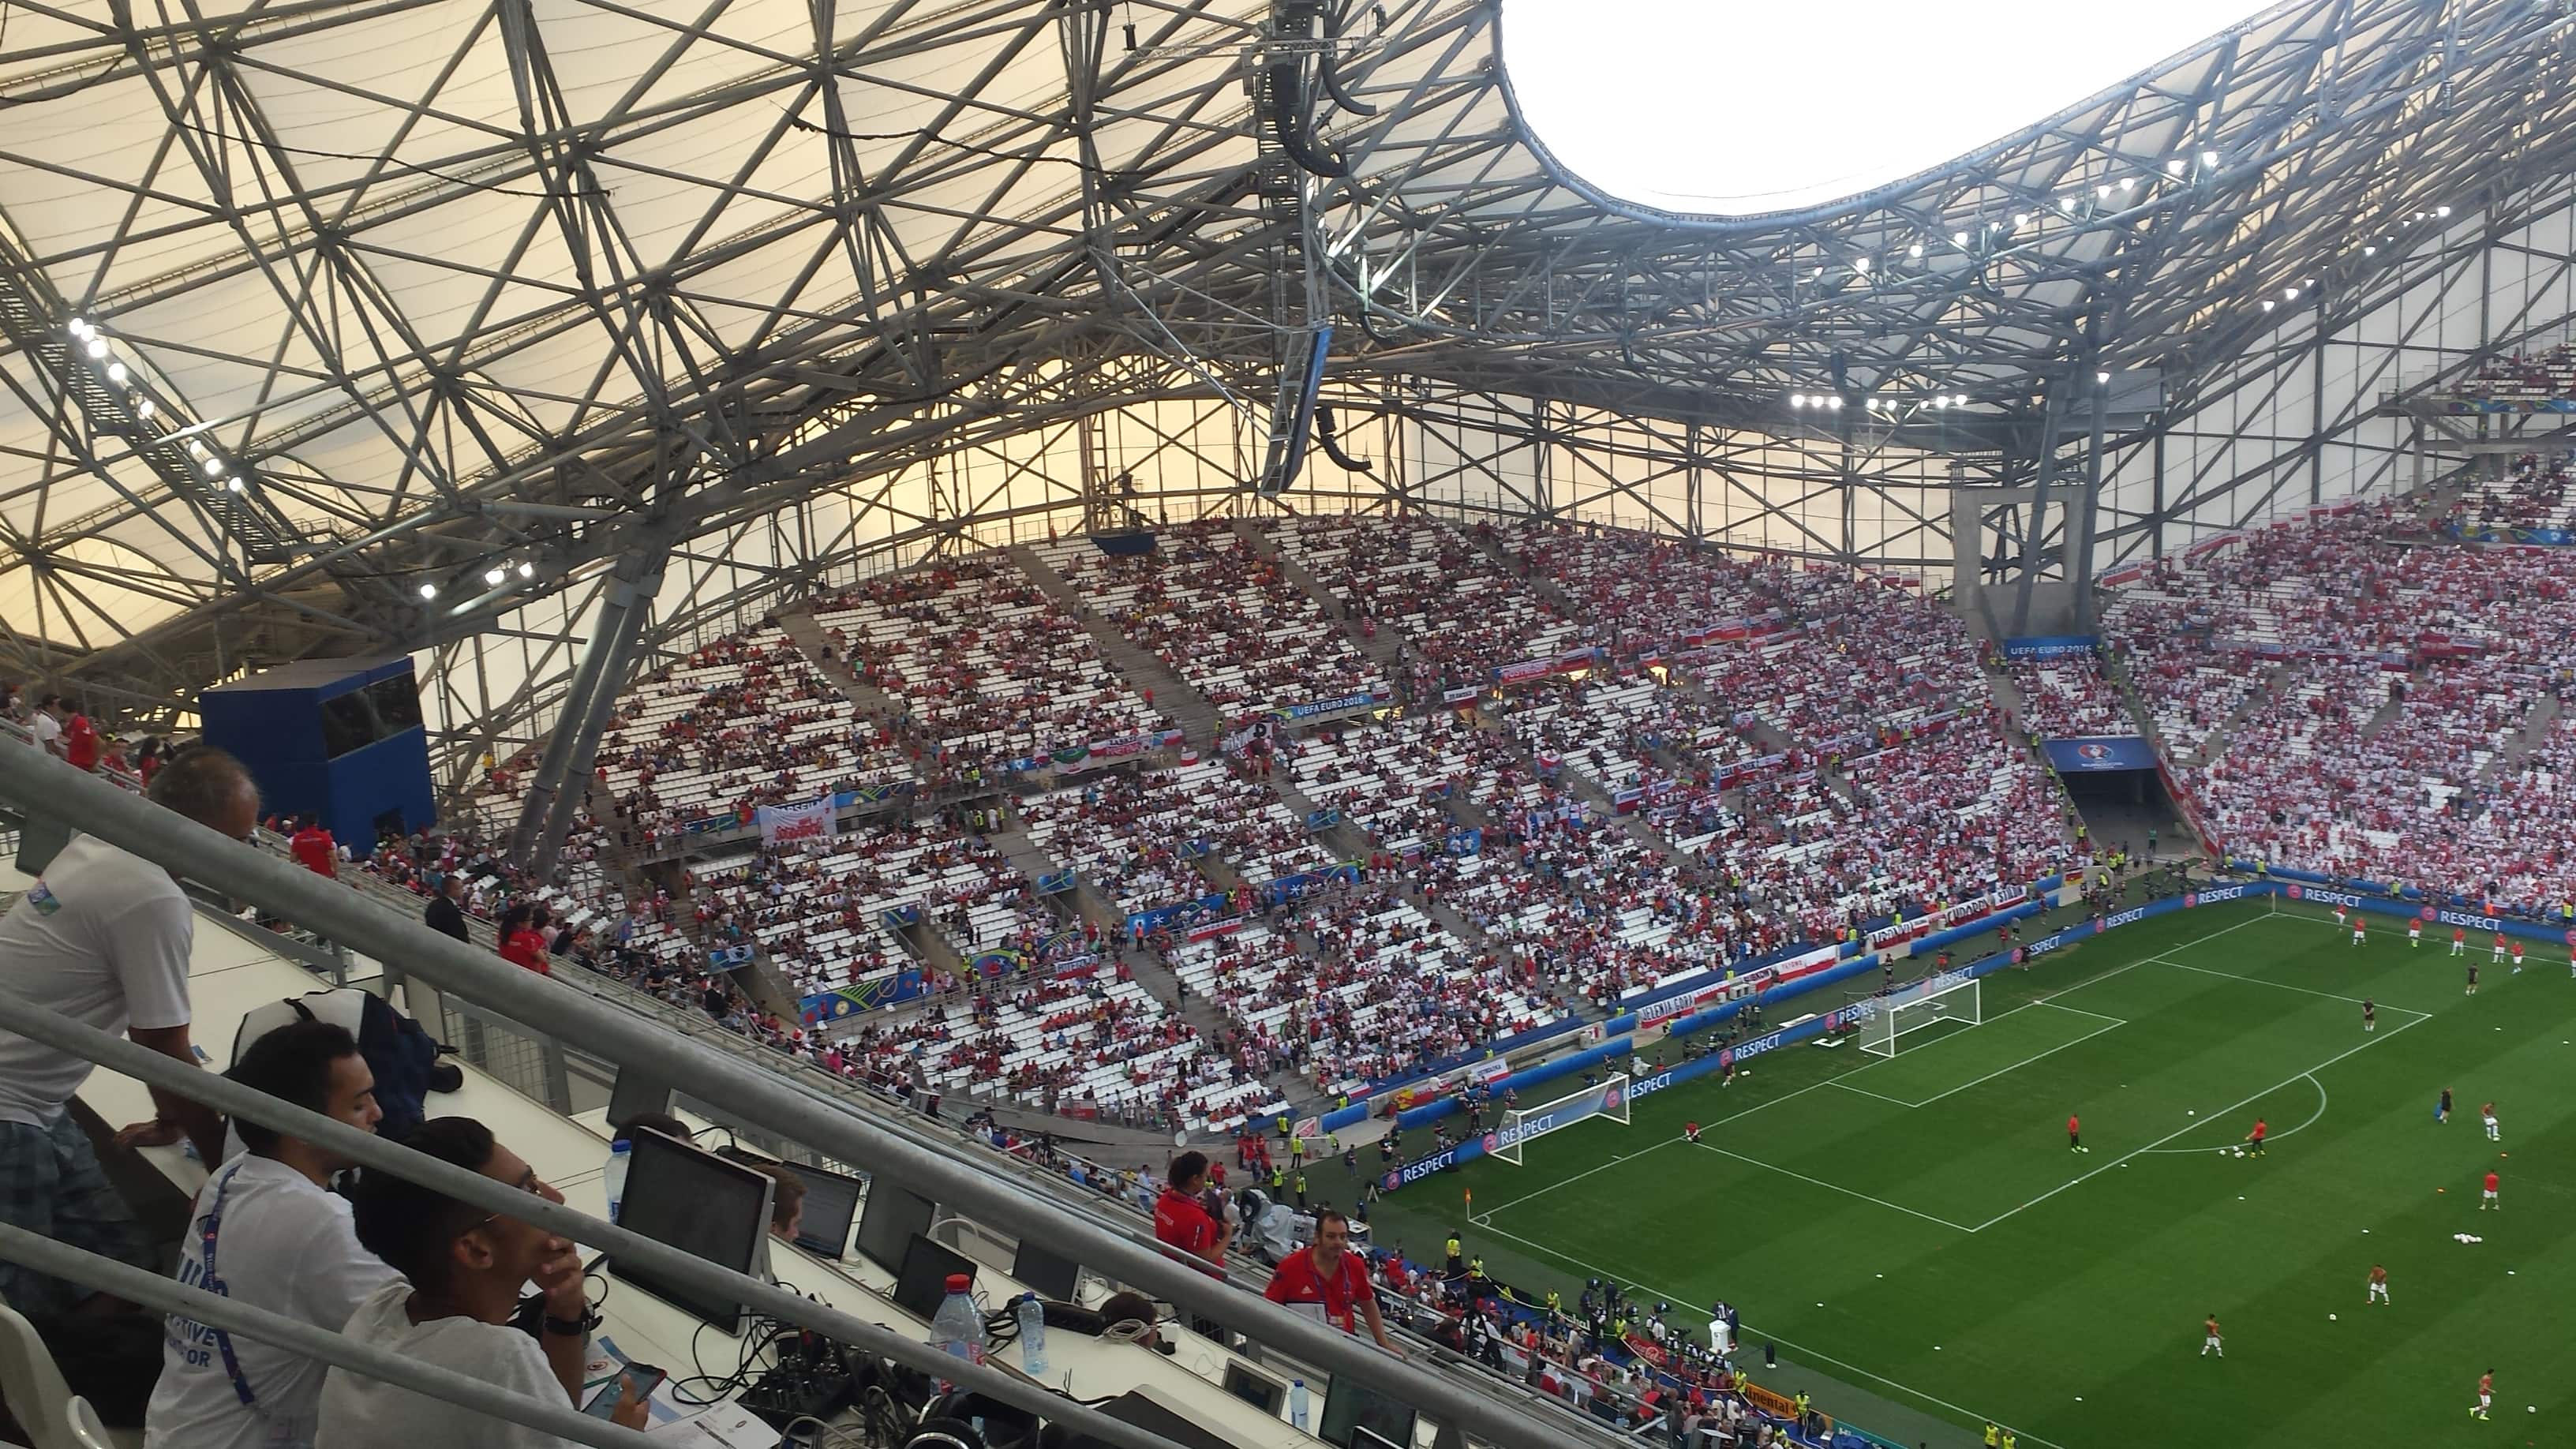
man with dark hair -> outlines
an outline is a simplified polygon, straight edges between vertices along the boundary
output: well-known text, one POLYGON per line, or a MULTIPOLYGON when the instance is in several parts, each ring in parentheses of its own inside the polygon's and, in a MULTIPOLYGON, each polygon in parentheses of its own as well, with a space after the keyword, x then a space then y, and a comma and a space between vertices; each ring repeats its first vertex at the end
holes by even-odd
POLYGON ((429 902, 424 913, 424 923, 430 928, 459 941, 470 941, 470 935, 462 903, 465 881, 462 872, 451 870, 442 877, 438 891, 429 902))
MULTIPOLYGON (((353 1164, 332 1150, 243 1119, 234 1124, 247 1150, 220 1169, 200 1192, 181 1246, 178 1281, 336 1333, 368 1296, 398 1278, 394 1270, 358 1243, 347 1200, 326 1190, 330 1177, 353 1164)), ((312 1444, 326 1364, 175 1315, 166 1320, 164 1363, 145 1417, 147 1449, 307 1449, 312 1444)), ((236 1083, 367 1132, 379 1121, 371 1071, 349 1031, 331 1022, 304 1019, 269 1032, 252 1043, 226 1075, 236 1083)))
MULTIPOLYGON (((0 924, 0 990, 195 1066, 189 1031, 193 912, 172 874, 93 836, 74 835, 0 924)), ((93 1070, 90 1061, 0 1029, 0 1220, 58 1241, 141 1266, 156 1267, 133 1215, 107 1181, 88 1138, 71 1119, 67 1106, 93 1070)), ((201 747, 179 757, 155 777, 150 799, 238 841, 256 825, 258 792, 240 762, 220 750, 201 747)), ((185 1134, 209 1165, 223 1160, 223 1123, 213 1110, 157 1087, 150 1090, 157 1116, 116 1134, 119 1147, 172 1145, 185 1134)), ((0 1296, 31 1318, 60 1312, 88 1299, 88 1290, 0 1262, 0 1296)))
POLYGON ((1169 1164, 1168 1178, 1153 1207, 1156 1237, 1167 1247, 1167 1256, 1178 1257, 1215 1276, 1222 1277, 1229 1231, 1220 1225, 1203 1204, 1209 1161, 1204 1153, 1194 1150, 1179 1153, 1169 1164))
POLYGON ((1326 1207, 1316 1215, 1316 1241, 1281 1260, 1263 1294, 1272 1301, 1307 1312, 1327 1324, 1355 1334, 1361 1317, 1380 1348, 1401 1355, 1388 1336, 1362 1258, 1349 1250, 1349 1221, 1339 1212, 1326 1207))
POLYGON ((758 1169, 773 1180, 770 1233, 775 1238, 792 1244, 801 1232, 801 1214, 809 1190, 805 1180, 792 1169, 781 1163, 762 1163, 758 1169))
MULTIPOLYGON (((590 1318, 576 1246, 524 1221, 461 1203, 436 1190, 369 1167, 354 1193, 357 1238, 403 1276, 364 1299, 343 1329, 349 1338, 537 1400, 571 1403, 582 1386, 590 1318), (537 1340, 511 1326, 522 1284, 533 1279, 544 1293, 543 1334, 537 1340)), ((472 1445, 476 1449, 565 1449, 571 1442, 346 1369, 333 1368, 323 1387, 316 1449, 371 1449, 390 1444, 472 1445)), ((555 1203, 563 1198, 473 1118, 430 1119, 403 1141, 409 1148, 555 1203)), ((612 1421, 639 1430, 646 1424, 646 1407, 629 1382, 621 1391, 612 1421)))

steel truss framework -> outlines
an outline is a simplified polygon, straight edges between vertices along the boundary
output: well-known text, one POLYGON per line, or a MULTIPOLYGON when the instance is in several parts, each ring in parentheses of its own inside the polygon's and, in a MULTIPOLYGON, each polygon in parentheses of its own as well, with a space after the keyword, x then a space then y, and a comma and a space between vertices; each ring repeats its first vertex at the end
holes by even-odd
POLYGON ((2566 314, 2563 285, 2455 326, 2467 272, 2564 266, 2571 24, 2559 0, 2294 0, 2120 88, 1951 165, 1824 210, 1723 223, 1638 210, 1560 176, 1513 116, 1498 8, 1484 0, 1302 6, 1293 0, 894 0, 365 0, 64 6, 17 0, 0 57, 0 672, 61 682, 143 717, 176 713, 203 684, 288 657, 421 650, 456 766, 547 729, 615 577, 663 579, 632 655, 646 661, 818 582, 1071 516, 1085 427, 1175 515, 1228 506, 1260 465, 1285 339, 1326 320, 1337 328, 1330 396, 1368 475, 1314 460, 1289 500, 1605 518, 1833 560, 1935 570, 1949 558, 1947 488, 2028 475, 2046 408, 2104 369, 2161 368, 2176 401, 2148 427, 2113 439, 2104 477, 2105 562, 2307 493, 2376 485, 2403 440, 2371 419, 2376 393, 2566 314))

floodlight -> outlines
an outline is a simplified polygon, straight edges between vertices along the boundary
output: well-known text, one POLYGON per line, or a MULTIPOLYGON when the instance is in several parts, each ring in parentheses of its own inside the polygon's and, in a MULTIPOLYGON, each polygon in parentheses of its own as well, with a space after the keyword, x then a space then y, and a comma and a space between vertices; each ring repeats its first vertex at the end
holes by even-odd
POLYGON ((210 457, 204 460, 204 470, 208 477, 220 477, 224 471, 223 461, 218 457, 210 457))
POLYGON ((1792 394, 1789 398, 1790 405, 1793 409, 1804 408, 1807 400, 1804 394, 1792 394))
POLYGON ((1855 273, 1866 275, 1869 268, 1869 259, 1865 256, 1856 259, 1853 264, 1855 273))
POLYGON ((2261 304, 2263 311, 2268 312, 2274 309, 2276 304, 2271 299, 2264 299, 2261 304))
POLYGON ((2133 177, 2123 177, 2118 184, 2120 189, 2124 192, 2134 189, 2137 179, 2133 177))
POLYGON ((1968 235, 1964 231, 1953 233, 1951 239, 1954 245, 1964 247, 1968 240, 1968 235))
POLYGON ((499 586, 507 577, 506 572, 503 568, 496 566, 486 571, 484 578, 488 586, 499 586))
POLYGON ((438 588, 434 583, 423 582, 419 587, 420 597, 425 600, 431 600, 437 598, 438 588))
POLYGON ((2186 169, 2187 163, 2183 158, 2175 157, 2167 160, 2164 167, 2169 175, 2180 176, 2186 169))
POLYGON ((2110 373, 2106 371, 2097 371, 2095 376, 2097 385, 2107 385, 2110 378, 2110 373))
POLYGON ((239 476, 225 479, 225 486, 228 491, 238 494, 244 491, 244 482, 239 476))
POLYGON ((100 359, 107 356, 109 347, 105 338, 92 332, 85 349, 88 356, 93 359, 100 359))
POLYGON ((2375 246, 2366 245, 2364 249, 2365 258, 2375 256, 2376 250, 2375 246))
POLYGON ((2300 288, 2293 286, 2284 289, 2284 301, 2295 301, 2299 295, 2300 288))
POLYGON ((2218 153, 2212 150, 2205 150, 2200 153, 2200 159, 2203 166, 2208 167, 2215 167, 2220 164, 2220 157, 2218 153))
POLYGON ((518 574, 522 580, 532 578, 534 571, 532 563, 522 561, 518 566, 518 574))
POLYGON ((153 416, 155 409, 153 401, 148 397, 139 399, 136 403, 135 407, 138 418, 147 419, 153 416))
POLYGON ((2446 206, 2438 206, 2435 210, 2435 216, 2443 218, 2447 218, 2450 214, 2451 209, 2446 206))
POLYGON ((2097 199, 2106 200, 2110 197, 2112 189, 2108 184, 2103 184, 2096 187, 2097 199))
POLYGON ((1828 408, 1837 410, 1843 405, 1844 399, 1837 394, 1828 398, 1826 404, 1828 408))
POLYGON ((2027 224, 2029 218, 2027 213, 2016 213, 2013 218, 2013 227, 2017 230, 2027 224))
POLYGON ((1908 254, 1910 257, 1919 259, 1923 254, 1923 247, 1919 242, 1910 246, 1908 254))
POLYGON ((121 361, 111 361, 106 370, 107 376, 112 383, 121 385, 127 380, 128 370, 121 361))

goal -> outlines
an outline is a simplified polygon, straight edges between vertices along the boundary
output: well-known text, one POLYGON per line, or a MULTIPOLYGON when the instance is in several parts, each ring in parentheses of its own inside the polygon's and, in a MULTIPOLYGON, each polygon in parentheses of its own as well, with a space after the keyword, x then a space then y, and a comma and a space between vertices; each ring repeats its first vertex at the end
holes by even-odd
POLYGON ((1862 1052, 1893 1057, 1906 1033, 1949 1021, 1974 1026, 1982 1022, 1980 980, 1954 974, 1927 978, 1879 999, 1876 1010, 1862 1024, 1858 1040, 1862 1052))
POLYGON ((1495 1136, 1495 1144, 1488 1155, 1514 1165, 1523 1165, 1523 1147, 1531 1140, 1588 1119, 1605 1118, 1626 1126, 1630 1121, 1630 1081, 1624 1073, 1615 1072, 1608 1081, 1531 1108, 1509 1110, 1495 1136))

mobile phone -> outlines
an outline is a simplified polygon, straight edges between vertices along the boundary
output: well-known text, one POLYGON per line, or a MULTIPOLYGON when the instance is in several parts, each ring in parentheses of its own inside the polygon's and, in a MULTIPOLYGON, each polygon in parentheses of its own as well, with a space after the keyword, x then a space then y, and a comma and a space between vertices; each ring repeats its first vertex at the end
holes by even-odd
POLYGON ((601 1386, 584 1410, 589 1416, 605 1420, 611 1417, 620 1401, 627 1383, 634 1384, 637 1398, 648 1398, 667 1378, 667 1373, 658 1367, 637 1363, 628 1363, 618 1376, 601 1386))

